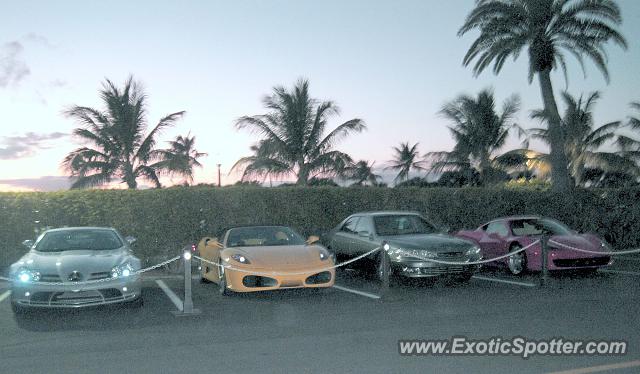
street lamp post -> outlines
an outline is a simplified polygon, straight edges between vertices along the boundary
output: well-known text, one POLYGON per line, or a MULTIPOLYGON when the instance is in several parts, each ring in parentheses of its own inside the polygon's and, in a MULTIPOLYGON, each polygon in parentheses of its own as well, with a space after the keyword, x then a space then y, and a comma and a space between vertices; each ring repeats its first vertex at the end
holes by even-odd
POLYGON ((218 187, 221 187, 221 165, 219 162, 217 165, 218 181, 218 187))

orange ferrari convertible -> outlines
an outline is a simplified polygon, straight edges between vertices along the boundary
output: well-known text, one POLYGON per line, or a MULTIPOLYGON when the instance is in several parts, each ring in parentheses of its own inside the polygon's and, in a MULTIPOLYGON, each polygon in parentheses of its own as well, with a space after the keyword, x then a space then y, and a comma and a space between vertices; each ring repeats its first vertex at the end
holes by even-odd
POLYGON ((203 237, 198 246, 200 256, 209 262, 203 262, 201 269, 201 277, 204 282, 213 282, 218 284, 220 292, 225 295, 232 291, 239 292, 249 292, 291 288, 317 288, 333 286, 335 276, 334 259, 325 248, 318 244, 318 237, 313 236, 306 240, 291 228, 282 226, 251 226, 231 228, 224 233, 222 242, 212 237, 203 237))

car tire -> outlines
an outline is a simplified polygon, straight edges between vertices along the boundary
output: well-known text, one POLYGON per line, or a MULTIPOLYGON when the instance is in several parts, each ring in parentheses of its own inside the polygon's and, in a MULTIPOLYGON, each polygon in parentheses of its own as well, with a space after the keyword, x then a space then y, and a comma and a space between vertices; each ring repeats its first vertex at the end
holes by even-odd
POLYGON ((141 294, 138 298, 128 303, 128 306, 133 309, 137 309, 143 307, 144 303, 144 300, 141 294))
POLYGON ((201 270, 201 277, 200 282, 204 284, 206 284, 213 283, 210 280, 205 277, 207 270, 209 270, 208 266, 203 266, 201 270))
MULTIPOLYGON (((508 268, 512 275, 517 275, 515 276, 523 275, 527 270, 527 256, 525 251, 523 251, 507 258, 507 264, 508 268)), ((520 250, 522 247, 518 244, 512 244, 510 248, 510 252, 514 252, 520 250)))
POLYGON ((219 288, 219 293, 223 296, 229 296, 231 292, 227 287, 226 273, 223 266, 221 261, 219 261, 218 265, 220 270, 219 271, 220 276, 218 284, 219 288))
POLYGON ((459 275, 455 278, 456 281, 460 283, 466 283, 470 281, 474 274, 473 272, 469 271, 470 272, 465 272, 459 275))
POLYGON ((11 309, 14 315, 18 318, 23 316, 28 312, 28 308, 25 307, 17 304, 18 303, 11 302, 11 309))
POLYGON ((377 258, 375 269, 375 273, 376 279, 377 279, 382 282, 383 280, 382 255, 386 256, 387 271, 389 278, 389 284, 391 285, 393 277, 393 273, 392 269, 391 262, 389 255, 383 252, 380 252, 380 254, 377 258))

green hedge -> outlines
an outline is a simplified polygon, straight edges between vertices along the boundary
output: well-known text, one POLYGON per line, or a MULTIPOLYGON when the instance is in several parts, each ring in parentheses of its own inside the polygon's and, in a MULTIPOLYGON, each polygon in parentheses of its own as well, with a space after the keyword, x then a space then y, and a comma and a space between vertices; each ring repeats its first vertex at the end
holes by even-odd
POLYGON ((33 238, 38 229, 45 226, 54 227, 88 225, 115 227, 125 235, 137 237, 136 252, 144 258, 163 257, 167 249, 178 250, 181 245, 199 240, 204 234, 217 234, 224 228, 235 225, 256 224, 279 224, 292 226, 306 235, 326 232, 349 214, 359 211, 390 209, 413 210, 422 212, 435 221, 454 230, 477 227, 481 223, 499 216, 517 214, 540 214, 550 216, 565 222, 579 231, 595 232, 604 237, 618 249, 640 246, 640 189, 578 190, 567 197, 550 192, 523 189, 439 188, 379 188, 365 187, 353 188, 320 187, 306 188, 297 187, 275 188, 243 187, 220 188, 204 187, 183 187, 140 191, 118 190, 92 190, 45 193, 0 193, 0 269, 20 257, 24 250, 19 243, 24 239, 33 238))

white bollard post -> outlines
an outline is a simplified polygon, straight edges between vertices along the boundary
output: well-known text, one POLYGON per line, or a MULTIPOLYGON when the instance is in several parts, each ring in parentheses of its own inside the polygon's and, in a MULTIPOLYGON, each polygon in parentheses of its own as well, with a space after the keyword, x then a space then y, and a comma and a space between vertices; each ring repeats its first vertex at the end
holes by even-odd
POLYGON ((380 251, 380 264, 382 272, 381 277, 382 277, 381 282, 381 299, 384 299, 385 295, 387 295, 389 290, 389 276, 390 278, 389 269, 389 259, 388 255, 389 245, 385 240, 382 244, 382 247, 380 251))
POLYGON ((175 312, 174 315, 179 316, 185 316, 198 314, 202 313, 198 309, 194 309, 193 305, 192 296, 192 286, 191 267, 192 255, 191 250, 191 246, 186 246, 183 253, 184 269, 184 296, 183 307, 181 312, 175 312))

